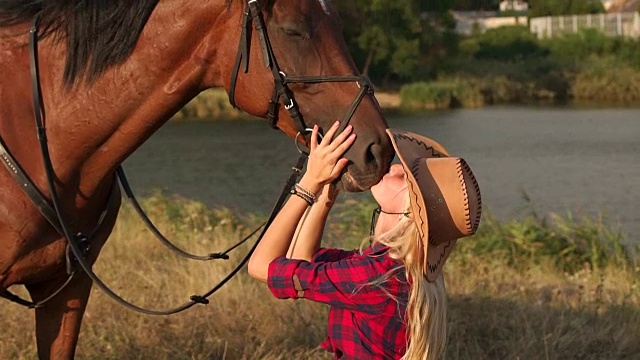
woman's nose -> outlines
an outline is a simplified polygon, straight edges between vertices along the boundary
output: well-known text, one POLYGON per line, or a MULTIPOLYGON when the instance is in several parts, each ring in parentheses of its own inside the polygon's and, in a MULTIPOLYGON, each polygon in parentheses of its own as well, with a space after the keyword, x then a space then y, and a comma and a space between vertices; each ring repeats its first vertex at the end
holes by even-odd
POLYGON ((404 172, 404 171, 401 164, 392 164, 389 171, 390 175, 394 175, 395 176, 400 174, 404 172))

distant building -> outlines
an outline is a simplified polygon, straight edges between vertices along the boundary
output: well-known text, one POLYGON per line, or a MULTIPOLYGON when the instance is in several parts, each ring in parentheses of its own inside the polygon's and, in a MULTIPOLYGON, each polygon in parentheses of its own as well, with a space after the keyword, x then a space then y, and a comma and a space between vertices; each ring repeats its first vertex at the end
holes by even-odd
POLYGON ((613 5, 615 1, 616 0, 602 0, 602 2, 603 6, 606 11, 610 11, 609 10, 613 5))
POLYGON ((451 12, 456 22, 456 32, 463 35, 471 35, 475 33, 482 33, 489 29, 505 26, 528 26, 528 21, 527 16, 498 16, 497 12, 488 11, 466 12, 455 12, 451 12))
POLYGON ((607 0, 603 2, 605 10, 610 13, 617 13, 636 12, 640 9, 640 0, 607 0))
POLYGON ((526 12, 529 10, 529 6, 527 2, 526 1, 518 0, 505 0, 500 3, 499 8, 501 12, 511 11, 520 12, 526 12))

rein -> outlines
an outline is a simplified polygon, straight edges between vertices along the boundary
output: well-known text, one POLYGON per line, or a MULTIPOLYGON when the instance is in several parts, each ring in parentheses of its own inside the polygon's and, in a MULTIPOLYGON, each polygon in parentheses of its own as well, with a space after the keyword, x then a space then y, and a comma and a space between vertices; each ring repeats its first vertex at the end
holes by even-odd
POLYGON ((67 272, 69 276, 61 286, 46 298, 36 303, 21 298, 5 289, 0 290, 0 296, 21 305, 31 308, 40 308, 62 291, 72 281, 78 265, 101 290, 118 303, 131 310, 148 315, 169 315, 178 313, 188 309, 197 304, 209 304, 208 298, 235 276, 248 261, 262 237, 290 194, 290 190, 300 175, 308 154, 301 153, 267 221, 238 243, 221 253, 214 253, 204 256, 190 254, 177 247, 164 237, 148 218, 137 201, 129 185, 122 167, 117 168, 110 199, 99 219, 98 223, 89 236, 71 231, 62 213, 60 202, 55 185, 55 174, 49 152, 44 121, 44 110, 39 75, 38 48, 38 20, 36 16, 30 33, 29 46, 35 121, 38 140, 43 158, 46 177, 51 196, 51 203, 42 194, 8 150, 0 136, 0 159, 13 177, 23 187, 25 192, 54 229, 67 239, 67 272), (142 308, 124 299, 108 287, 93 271, 85 256, 89 255, 90 239, 100 227, 111 204, 116 199, 118 180, 128 198, 145 223, 161 242, 180 255, 197 260, 229 259, 228 253, 239 247, 262 228, 262 232, 252 247, 236 267, 216 285, 204 294, 190 296, 188 301, 181 305, 167 310, 155 310, 142 308))
POLYGON ((242 31, 236 58, 232 74, 229 95, 229 101, 236 109, 235 92, 241 65, 244 73, 248 73, 249 67, 249 58, 252 35, 252 24, 254 24, 259 40, 264 66, 271 69, 274 80, 274 92, 269 104, 267 119, 272 127, 276 128, 279 115, 280 98, 284 106, 295 123, 298 130, 298 135, 304 135, 308 132, 308 128, 295 100, 293 93, 286 84, 293 83, 305 83, 309 84, 339 82, 356 82, 360 90, 358 94, 347 111, 336 134, 341 133, 349 123, 362 100, 367 94, 373 94, 373 86, 369 78, 365 76, 351 75, 309 76, 287 76, 279 67, 269 38, 265 21, 257 0, 249 0, 243 14, 242 31))
POLYGON ((208 298, 229 281, 246 264, 268 228, 280 210, 301 173, 309 152, 299 149, 298 138, 307 134, 310 130, 305 123, 292 92, 286 84, 293 83, 356 82, 361 89, 347 111, 341 123, 340 132, 348 125, 364 96, 373 93, 373 87, 368 77, 352 75, 314 76, 287 76, 278 66, 268 35, 263 15, 257 0, 249 0, 246 5, 247 10, 243 13, 242 31, 237 55, 232 75, 229 100, 236 109, 235 92, 240 66, 244 64, 243 70, 246 74, 249 69, 249 55, 253 23, 259 38, 264 64, 271 69, 274 79, 274 93, 269 105, 268 120, 271 126, 276 128, 280 103, 280 99, 299 130, 295 138, 296 146, 301 155, 296 162, 267 221, 238 243, 223 252, 200 255, 191 254, 177 247, 167 239, 150 220, 136 199, 121 166, 116 169, 110 198, 94 229, 87 235, 80 233, 73 233, 64 218, 55 185, 55 172, 50 158, 44 122, 45 116, 39 76, 38 51, 38 16, 34 20, 30 34, 29 44, 34 112, 38 140, 43 158, 46 177, 51 196, 51 203, 38 189, 11 154, 0 137, 0 159, 14 179, 18 182, 34 204, 55 230, 67 239, 66 259, 68 279, 48 297, 36 303, 21 298, 4 289, 0 289, 0 296, 19 304, 32 308, 39 308, 58 294, 71 282, 79 266, 104 293, 123 306, 137 312, 150 315, 169 315, 178 313, 188 309, 197 304, 209 304, 208 298), (90 240, 100 228, 109 208, 116 198, 118 181, 122 187, 128 199, 145 224, 162 243, 179 255, 194 260, 204 260, 229 259, 228 253, 234 250, 253 236, 262 228, 261 234, 239 264, 220 282, 204 294, 190 296, 189 301, 177 307, 166 310, 155 310, 145 309, 127 301, 111 290, 92 270, 86 259, 90 249, 90 240))

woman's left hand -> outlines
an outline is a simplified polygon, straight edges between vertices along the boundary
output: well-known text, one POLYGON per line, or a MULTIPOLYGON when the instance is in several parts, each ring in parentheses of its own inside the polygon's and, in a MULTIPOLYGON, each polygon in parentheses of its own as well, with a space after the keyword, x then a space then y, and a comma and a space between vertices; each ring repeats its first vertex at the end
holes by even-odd
POLYGON ((307 165, 307 171, 299 183, 316 194, 321 190, 323 186, 336 180, 347 165, 349 160, 341 157, 355 141, 356 135, 352 133, 352 126, 348 125, 343 132, 334 137, 339 127, 340 122, 336 121, 326 133, 322 142, 318 145, 318 126, 314 126, 311 137, 310 153, 307 165))

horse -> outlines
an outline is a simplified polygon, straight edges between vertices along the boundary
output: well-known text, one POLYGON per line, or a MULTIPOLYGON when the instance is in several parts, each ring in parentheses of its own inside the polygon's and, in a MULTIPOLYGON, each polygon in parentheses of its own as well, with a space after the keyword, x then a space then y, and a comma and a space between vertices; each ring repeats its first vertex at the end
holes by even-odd
MULTIPOLYGON (((85 1, 81 0, 2 0, 0 8, 0 140, 44 199, 50 202, 55 191, 60 199, 60 210, 73 231, 91 234, 86 261, 93 265, 114 226, 122 200, 114 175, 120 164, 175 113, 206 88, 224 87, 234 105, 252 116, 266 118, 283 133, 303 144, 307 128, 315 124, 324 129, 344 116, 359 137, 345 155, 350 161, 338 184, 346 191, 358 192, 370 188, 387 171, 394 154, 385 132, 387 125, 378 103, 359 74, 346 45, 338 15, 326 0, 136 0, 85 1), (48 187, 45 156, 38 149, 44 136, 53 170, 53 188, 48 187), (36 39, 37 83, 41 98, 32 94, 34 77, 30 70, 34 61, 29 39, 36 39), (42 116, 44 127, 40 128, 33 119, 42 116)), ((82 271, 70 280, 67 274, 68 240, 47 219, 9 171, 0 170, 0 296, 9 297, 8 287, 24 284, 33 302, 48 301, 35 309, 35 330, 39 358, 72 359, 93 281, 82 271)))

